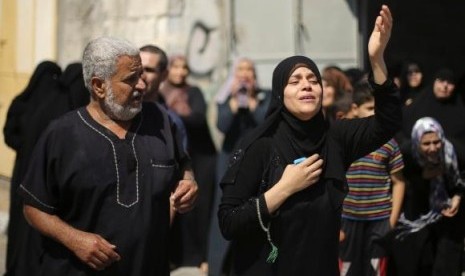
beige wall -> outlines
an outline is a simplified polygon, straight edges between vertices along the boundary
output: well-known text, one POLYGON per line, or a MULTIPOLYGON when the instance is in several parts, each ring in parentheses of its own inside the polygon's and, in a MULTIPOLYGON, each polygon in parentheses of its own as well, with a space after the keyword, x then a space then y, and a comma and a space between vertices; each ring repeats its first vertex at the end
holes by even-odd
MULTIPOLYGON (((16 2, 13 0, 2 0, 0 3, 1 7, 0 20, 0 99, 0 126, 3 128, 5 121, 6 113, 11 100, 16 93, 26 82, 27 76, 22 76, 16 73, 15 72, 15 51, 14 51, 16 39, 16 2)), ((14 152, 5 145, 4 142, 3 132, 1 133, 0 152, 0 174, 3 175, 10 176, 14 159, 14 152)))
MULTIPOLYGON (((56 60, 56 0, 0 0, 0 125, 2 131, 4 127, 7 111, 13 98, 21 92, 27 84, 30 76, 36 65, 44 59, 56 60), (38 15, 46 19, 38 24, 38 15), (40 2, 40 6, 35 4, 40 2)), ((3 131, 0 133, 0 175, 10 177, 12 173, 15 155, 14 151, 7 147, 4 142, 3 131)))

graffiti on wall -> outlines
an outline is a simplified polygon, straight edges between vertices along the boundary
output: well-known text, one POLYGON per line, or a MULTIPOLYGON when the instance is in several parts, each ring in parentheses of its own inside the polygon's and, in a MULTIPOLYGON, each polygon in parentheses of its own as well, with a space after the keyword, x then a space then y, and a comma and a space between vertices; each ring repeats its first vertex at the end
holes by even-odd
POLYGON ((135 0, 125 5, 120 0, 109 6, 105 0, 85 0, 79 5, 70 0, 65 0, 60 7, 60 12, 66 13, 66 17, 60 17, 60 46, 59 50, 60 62, 65 63, 75 60, 79 60, 83 48, 91 38, 101 35, 121 36, 131 40, 137 45, 149 44, 153 43, 162 47, 168 53, 181 53, 185 54, 191 69, 191 76, 193 80, 203 82, 208 85, 215 81, 215 74, 224 68, 227 61, 226 44, 224 37, 225 28, 224 23, 220 18, 224 18, 225 11, 223 6, 214 0, 201 0, 193 2, 182 0, 169 0, 152 2, 148 0, 135 0), (208 16, 204 13, 208 10, 208 16), (86 32, 80 32, 83 28, 86 32))
POLYGON ((217 29, 213 27, 209 27, 204 23, 200 21, 197 21, 193 23, 186 48, 186 54, 191 70, 193 77, 210 77, 216 66, 218 51, 219 52, 217 38, 218 40, 217 29))

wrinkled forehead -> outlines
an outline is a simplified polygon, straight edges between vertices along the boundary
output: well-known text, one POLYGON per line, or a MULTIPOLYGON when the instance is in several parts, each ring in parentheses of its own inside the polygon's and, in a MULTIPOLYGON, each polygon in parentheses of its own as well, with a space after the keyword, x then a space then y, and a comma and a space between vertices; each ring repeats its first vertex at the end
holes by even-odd
MULTIPOLYGON (((316 78, 316 75, 308 65, 303 63, 298 63, 292 68, 289 74, 288 79, 292 78, 290 77, 300 74, 296 72, 297 70, 303 68, 308 69, 309 72, 308 72, 311 76, 315 76, 316 78)), ((300 73, 302 70, 299 70, 300 73)))
POLYGON ((140 55, 136 55, 134 56, 121 56, 120 59, 125 57, 127 58, 127 62, 126 63, 129 69, 130 68, 132 70, 137 70, 141 68, 142 67, 142 63, 140 55))
POLYGON ((277 65, 276 70, 278 72, 286 73, 290 73, 291 71, 297 67, 301 66, 305 66, 309 68, 312 68, 317 66, 308 58, 304 56, 293 56, 287 58, 283 60, 277 65))
POLYGON ((127 74, 131 72, 135 72, 142 71, 142 64, 141 59, 139 55, 134 56, 126 55, 122 55, 124 56, 119 56, 117 59, 116 66, 115 75, 122 74, 127 74))

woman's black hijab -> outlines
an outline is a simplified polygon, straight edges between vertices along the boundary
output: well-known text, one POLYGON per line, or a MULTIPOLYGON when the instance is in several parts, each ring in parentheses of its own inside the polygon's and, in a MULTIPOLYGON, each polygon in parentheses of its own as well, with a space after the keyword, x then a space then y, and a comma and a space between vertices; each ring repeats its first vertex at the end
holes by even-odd
POLYGON ((423 73, 421 64, 417 61, 412 60, 406 62, 402 64, 400 75, 400 91, 401 99, 403 103, 407 100, 417 97, 424 88, 424 82, 425 77, 424 74, 421 83, 416 87, 412 87, 409 85, 408 76, 413 72, 418 72, 423 73))
POLYGON ((85 86, 83 78, 82 64, 78 62, 69 64, 64 71, 60 79, 61 89, 65 91, 68 95, 69 99, 70 110, 72 110, 88 104, 90 100, 90 94, 88 90, 85 86))
POLYGON ((322 81, 320 73, 315 63, 310 59, 304 56, 292 56, 281 61, 273 71, 272 88, 272 98, 266 116, 264 123, 260 125, 240 142, 237 148, 231 158, 228 171, 224 177, 222 182, 230 182, 234 181, 236 175, 243 156, 252 143, 261 137, 268 135, 273 135, 277 144, 278 152, 288 164, 299 157, 308 157, 315 153, 321 153, 325 138, 328 125, 324 118, 321 107, 316 115, 308 121, 301 121, 290 113, 284 105, 284 90, 292 73, 298 68, 305 67, 311 70, 315 75, 322 88, 322 81), (272 133, 275 129, 276 133, 272 133))
POLYGON ((15 97, 10 106, 7 113, 7 117, 4 128, 5 143, 12 148, 17 151, 22 147, 22 142, 24 139, 24 129, 28 127, 28 120, 26 118, 28 113, 36 107, 40 100, 48 96, 47 91, 44 87, 50 82, 53 82, 57 80, 61 74, 61 69, 55 62, 49 61, 44 61, 39 63, 33 73, 27 86, 22 93, 15 97))
POLYGON ((31 76, 29 83, 25 89, 18 97, 21 101, 25 102, 29 101, 33 97, 39 98, 47 95, 34 95, 34 92, 39 92, 38 89, 42 85, 41 82, 44 83, 48 81, 53 81, 57 80, 60 76, 62 72, 60 67, 56 63, 52 61, 44 61, 39 63, 31 76))

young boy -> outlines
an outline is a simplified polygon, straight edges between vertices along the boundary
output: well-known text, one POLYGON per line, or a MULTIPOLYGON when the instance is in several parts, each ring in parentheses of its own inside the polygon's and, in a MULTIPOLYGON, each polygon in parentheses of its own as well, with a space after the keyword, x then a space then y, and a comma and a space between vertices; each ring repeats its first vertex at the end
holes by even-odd
MULTIPOLYGON (((343 204, 340 253, 341 265, 341 276, 386 275, 386 254, 381 246, 376 241, 384 236, 391 229, 395 226, 399 216, 405 188, 402 172, 403 162, 399 147, 396 140, 392 139, 379 149, 352 163, 346 175, 349 191, 343 204)), ((335 113, 340 118, 361 118, 370 116, 374 114, 374 98, 369 85, 361 85, 354 90, 352 97, 353 102, 350 109, 344 115, 346 100, 335 104, 335 113)))

